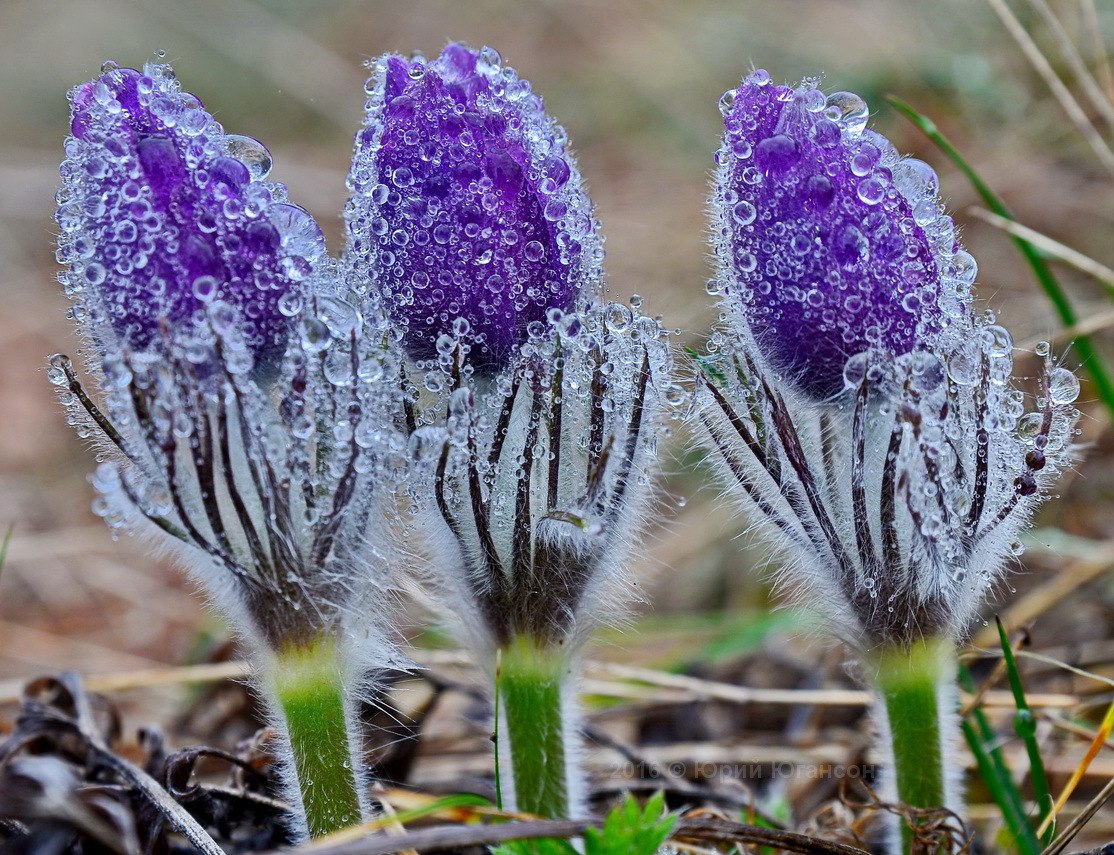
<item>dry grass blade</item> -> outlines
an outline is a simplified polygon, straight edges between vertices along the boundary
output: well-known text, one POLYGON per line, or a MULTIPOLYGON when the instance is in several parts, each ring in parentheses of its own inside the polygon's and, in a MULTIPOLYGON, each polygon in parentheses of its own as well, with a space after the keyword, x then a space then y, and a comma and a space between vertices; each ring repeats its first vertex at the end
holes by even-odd
POLYGON ((1071 822, 1061 832, 1042 853, 1042 855, 1059 855, 1083 828, 1114 795, 1114 778, 1103 787, 1103 788, 1071 822))
POLYGON ((311 853, 315 855, 397 855, 409 849, 418 851, 455 849, 471 846, 495 845, 506 841, 550 837, 568 838, 582 835, 586 828, 594 826, 592 822, 573 820, 537 820, 533 821, 476 826, 446 825, 411 831, 399 836, 389 836, 377 833, 358 840, 348 840, 335 844, 314 845, 307 848, 279 850, 286 855, 297 853, 311 853))
POLYGON ((857 847, 793 832, 747 825, 709 816, 680 818, 672 837, 688 841, 734 845, 741 849, 746 845, 756 845, 772 847, 776 850, 821 855, 866 855, 865 851, 857 847))
MULTIPOLYGON (((247 662, 234 661, 186 666, 172 666, 164 668, 142 669, 97 675, 89 675, 83 679, 87 690, 103 693, 194 683, 207 683, 227 679, 243 679, 249 675, 250 669, 247 662)), ((0 682, 0 703, 14 703, 20 700, 26 680, 17 679, 0 682)))
POLYGON ((1046 0, 1029 0, 1030 5, 1039 13, 1046 24, 1064 58, 1082 87, 1094 110, 1100 114, 1107 125, 1114 128, 1114 106, 1087 67, 1082 56, 1061 22, 1046 0))
MULTIPOLYGON (((319 845, 306 849, 284 851, 312 852, 316 855, 397 855, 409 849, 422 851, 484 845, 489 846, 513 840, 544 838, 567 838, 579 836, 589 827, 599 827, 595 822, 571 820, 532 820, 479 826, 448 825, 412 831, 397 837, 378 836, 331 845, 319 845)), ((683 842, 692 844, 711 843, 740 846, 753 845, 773 847, 781 851, 801 853, 805 855, 866 855, 863 849, 798 833, 743 824, 717 818, 701 816, 679 819, 673 836, 683 842)))
POLYGON ((1061 660, 1032 651, 1018 651, 1018 657, 1029 659, 1053 666, 1060 671, 1068 672, 1105 685, 1114 689, 1114 679, 1070 664, 1061 660))
POLYGON ((1114 326, 1114 309, 1096 313, 1077 323, 1057 330, 1049 334, 1021 341, 1017 346, 1023 350, 1032 350, 1040 341, 1047 341, 1058 345, 1076 338, 1091 335, 1114 326))
POLYGON ((1061 811, 1089 767, 1104 745, 1114 725, 1114 703, 1109 708, 1099 729, 1080 763, 1065 786, 1056 801, 1052 811, 1037 831, 1038 835, 1043 834, 1047 827, 1061 811))
MULTIPOLYGON (((1009 627, 1022 627, 1037 618, 1078 588, 1103 575, 1114 565, 1114 544, 1104 547, 1085 559, 1074 561, 1060 572, 1052 576, 1049 581, 1032 590, 1015 602, 1002 613, 1003 622, 1009 627)), ((972 646, 983 648, 993 648, 996 644, 996 628, 986 627, 978 632, 971 641, 972 646)))
POLYGON ((133 788, 152 808, 160 813, 168 824, 176 830, 204 855, 224 855, 223 850, 185 808, 172 798, 169 794, 151 775, 115 752, 106 743, 97 726, 94 714, 80 677, 72 673, 68 673, 51 682, 64 690, 72 700, 74 711, 72 725, 80 735, 88 749, 105 769, 110 769, 133 788))
POLYGON ((1066 114, 1088 143, 1103 166, 1114 176, 1114 154, 1092 123, 1081 106, 1056 73, 1052 66, 1004 0, 987 0, 1031 64, 1048 86, 1066 114))
MULTIPOLYGON (((406 834, 405 826, 399 820, 396 812, 390 802, 384 799, 380 802, 383 815, 381 820, 385 833, 392 836, 401 836, 406 834)), ((399 855, 420 855, 416 849, 411 848, 400 851, 399 855)))
MULTIPOLYGON (((695 699, 711 699, 737 704, 811 705, 821 707, 862 707, 872 704, 872 696, 864 690, 839 688, 825 689, 775 689, 739 685, 646 668, 589 660, 586 665, 587 680, 584 687, 586 693, 637 700, 654 700, 664 702, 689 702, 695 699), (645 686, 666 690, 661 692, 648 691, 645 686)), ((128 671, 84 677, 86 688, 100 693, 192 683, 214 682, 226 679, 244 679, 251 673, 248 663, 239 661, 128 671)), ((424 667, 471 667, 467 656, 457 651, 416 651, 413 658, 424 667)), ((1034 707, 1069 708, 1078 704, 1078 698, 1064 693, 1034 693, 1029 698, 1034 707)), ((0 703, 19 701, 25 680, 0 681, 0 703)), ((990 708, 1013 706, 1012 696, 1006 691, 989 691, 983 699, 983 705, 990 708)))
POLYGON ((1103 29, 1094 0, 1080 0, 1080 6, 1082 21, 1082 29, 1087 35, 1089 39, 1092 58, 1098 66, 1102 85, 1105 90, 1107 98, 1114 104, 1114 74, 1103 38, 1103 29))
MULTIPOLYGON (((712 699, 739 704, 759 703, 825 706, 866 706, 872 703, 872 697, 868 692, 850 689, 768 689, 737 685, 632 666, 589 661, 586 672, 591 676, 616 678, 620 680, 682 690, 688 693, 690 699, 712 699)), ((1078 704, 1078 698, 1068 694, 1052 693, 1034 693, 1028 697, 1032 706, 1055 707, 1069 707, 1078 704)), ((985 696, 984 707, 1013 707, 1013 694, 1003 691, 991 691, 985 696)))
MULTIPOLYGON (((1055 728, 1074 735, 1086 740, 1090 743, 1094 741, 1098 733, 1088 728, 1078 724, 1073 720, 1056 715, 1047 715, 1046 717, 1050 724, 1055 728)), ((1114 749, 1114 740, 1108 735, 1103 745, 1108 748, 1114 749)))
POLYGON ((1114 270, 1098 261, 1046 235, 1020 223, 1010 220, 978 206, 972 206, 967 212, 1012 235, 1022 238, 1048 254, 1091 276, 1097 280, 1112 293, 1114 293, 1114 270))

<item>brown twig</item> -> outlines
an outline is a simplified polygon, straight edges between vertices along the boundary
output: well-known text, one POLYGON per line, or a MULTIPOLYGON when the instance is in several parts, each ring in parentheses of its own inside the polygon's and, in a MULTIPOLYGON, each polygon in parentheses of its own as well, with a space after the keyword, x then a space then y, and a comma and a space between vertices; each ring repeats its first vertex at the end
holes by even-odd
MULTIPOLYGON (((530 821, 478 826, 448 825, 411 831, 401 836, 390 837, 379 835, 355 841, 346 841, 335 845, 325 844, 294 850, 281 850, 285 853, 297 852, 318 855, 394 855, 407 849, 416 849, 423 852, 470 846, 493 845, 513 840, 545 838, 567 838, 581 836, 588 827, 598 827, 595 822, 572 820, 534 820, 530 821)), ((684 843, 715 843, 731 845, 758 845, 776 847, 781 850, 809 855, 866 855, 863 849, 798 833, 743 824, 713 817, 680 818, 672 837, 684 843)))

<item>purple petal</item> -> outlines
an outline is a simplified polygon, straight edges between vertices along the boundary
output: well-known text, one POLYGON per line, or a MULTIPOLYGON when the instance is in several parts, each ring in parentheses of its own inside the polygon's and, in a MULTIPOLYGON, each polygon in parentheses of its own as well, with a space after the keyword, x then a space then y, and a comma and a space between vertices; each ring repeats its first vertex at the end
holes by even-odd
POLYGON ((285 187, 264 181, 271 160, 259 142, 226 135, 196 97, 180 90, 168 66, 148 65, 143 72, 115 67, 71 92, 73 138, 67 142, 59 212, 59 259, 69 265, 66 287, 112 329, 94 333, 104 347, 113 335, 132 349, 147 349, 159 338, 161 325, 188 333, 205 318, 205 304, 220 299, 238 310, 245 342, 257 359, 274 357, 284 346, 290 321, 279 309, 283 295, 304 290, 306 279, 325 255, 322 233, 303 210, 284 203, 285 187))
POLYGON ((377 62, 366 127, 358 136, 350 183, 354 194, 347 210, 348 260, 359 279, 377 284, 413 358, 435 357, 439 337, 467 335, 472 366, 495 369, 526 339, 529 323, 544 320, 549 308, 568 309, 583 290, 597 286, 603 247, 563 130, 545 115, 541 100, 489 47, 480 52, 452 43, 431 63, 389 55, 377 62))
POLYGON ((886 138, 866 129, 866 105, 855 95, 840 92, 826 97, 810 81, 795 89, 773 85, 765 71, 756 72, 720 101, 726 128, 715 195, 717 254, 729 304, 739 311, 767 359, 790 382, 817 399, 829 399, 843 391, 843 368, 849 356, 871 349, 895 356, 926 347, 968 297, 967 254, 958 251, 951 220, 940 211, 935 175, 920 161, 901 160, 886 138))

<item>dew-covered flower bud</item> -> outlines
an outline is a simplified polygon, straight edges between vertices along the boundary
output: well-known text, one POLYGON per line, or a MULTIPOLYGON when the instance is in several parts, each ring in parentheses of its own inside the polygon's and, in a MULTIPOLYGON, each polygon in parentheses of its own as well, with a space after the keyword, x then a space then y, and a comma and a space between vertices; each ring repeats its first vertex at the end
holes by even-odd
MULTIPOLYGON (((866 105, 850 92, 824 96, 811 81, 796 89, 776 86, 759 70, 721 100, 726 128, 713 204, 714 236, 719 271, 709 290, 720 295, 722 323, 697 361, 699 386, 692 412, 724 482, 780 555, 784 585, 824 617, 826 627, 858 651, 863 676, 877 694, 876 716, 891 756, 882 796, 918 808, 961 808, 952 746, 955 732, 955 643, 966 635, 989 590, 1022 547, 1017 538, 1059 472, 1070 463, 1079 381, 1051 360, 1047 343, 1038 348, 1044 369, 1031 399, 1012 380, 1012 338, 989 311, 977 316, 970 306, 976 263, 956 245, 953 226, 936 201, 937 178, 927 164, 900 158, 883 137, 865 129, 866 105)), ((910 826, 901 834, 894 823, 891 851, 910 851, 910 826)))
POLYGON ((758 70, 720 100, 725 126, 713 201, 713 237, 719 272, 710 289, 723 295, 726 308, 743 316, 766 361, 787 381, 819 401, 841 394, 843 366, 848 357, 869 349, 897 356, 917 350, 963 310, 976 269, 969 255, 958 248, 951 219, 943 214, 936 198, 938 183, 934 171, 921 161, 900 157, 886 138, 866 128, 867 106, 857 95, 843 91, 826 96, 812 80, 795 89, 773 84, 765 71, 758 70))
POLYGON ((712 337, 709 355, 699 360, 701 387, 695 412, 739 499, 769 525, 768 531, 796 569, 789 576, 849 642, 865 647, 908 644, 924 636, 962 637, 1009 558, 1021 549, 1015 539, 1054 479, 1069 462, 1079 383, 1072 373, 1045 357, 1043 377, 1031 403, 1011 379, 1013 339, 989 311, 978 317, 969 307, 976 262, 955 245, 954 228, 934 197, 938 179, 925 163, 900 159, 884 138, 864 128, 866 109, 861 99, 844 91, 826 97, 810 83, 795 90, 774 86, 760 70, 723 100, 727 130, 715 200, 723 325, 712 337), (841 233, 861 234, 858 256, 843 255, 841 233), (809 186, 826 188, 820 205, 809 186))
POLYGON ((409 355, 418 360, 436 357, 439 338, 454 335, 454 322, 464 319, 474 340, 468 363, 480 371, 497 372, 526 340, 530 323, 543 323, 549 308, 570 309, 581 292, 597 287, 602 263, 602 242, 564 130, 545 114, 541 98, 489 47, 477 52, 461 44, 449 44, 434 61, 387 54, 376 62, 368 86, 366 127, 358 134, 349 184, 352 194, 346 212, 349 241, 348 253, 356 287, 375 288, 387 299, 409 355))
POLYGON ((290 323, 285 303, 299 300, 311 275, 326 251, 321 231, 306 211, 285 201, 285 187, 265 180, 272 163, 266 148, 251 138, 226 134, 198 98, 180 88, 168 65, 150 65, 141 72, 107 63, 100 77, 71 90, 72 134, 66 143, 56 220, 61 228, 57 256, 68 269, 62 278, 67 291, 89 315, 88 327, 102 351, 118 346, 145 351, 165 335, 192 334, 196 326, 206 326, 207 308, 218 302, 236 313, 240 336, 254 359, 266 361, 281 357, 290 323))
POLYGON ((99 494, 93 509, 115 530, 135 530, 174 550, 249 647, 261 692, 291 748, 286 765, 289 803, 305 808, 293 823, 316 836, 359 821, 365 805, 359 759, 350 756, 346 724, 350 681, 395 662, 389 623, 388 482, 405 461, 406 437, 395 428, 401 393, 388 320, 345 302, 339 265, 325 255, 321 231, 306 211, 286 202, 285 187, 264 181, 270 159, 259 143, 225 134, 195 98, 181 91, 168 66, 150 64, 141 72, 113 67, 71 93, 73 135, 67 142, 59 204, 59 260, 68 266, 62 280, 78 304, 72 316, 92 346, 86 356, 102 395, 87 394, 69 357, 54 355, 49 372, 81 435, 96 441, 105 453, 92 481, 99 494))

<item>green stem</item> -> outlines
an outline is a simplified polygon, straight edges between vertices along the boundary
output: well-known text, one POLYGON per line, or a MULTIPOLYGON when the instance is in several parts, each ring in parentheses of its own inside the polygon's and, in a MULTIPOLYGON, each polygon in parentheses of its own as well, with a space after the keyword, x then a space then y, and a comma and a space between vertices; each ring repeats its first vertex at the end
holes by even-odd
MULTIPOLYGON (((945 721, 941 720, 942 698, 954 699, 954 645, 949 639, 927 639, 908 648, 889 649, 874 658, 874 682, 883 702, 889 727, 890 745, 898 800, 908 806, 921 809, 952 807, 947 785, 948 773, 946 751, 953 741, 954 712, 945 712, 945 721)), ((907 824, 902 825, 903 852, 909 852, 913 835, 907 824)))
POLYGON ((273 667, 273 689, 285 721, 293 756, 293 764, 310 836, 316 838, 361 822, 361 810, 357 778, 353 768, 348 732, 344 686, 334 637, 323 635, 308 644, 289 648, 280 652, 273 667))
MULTIPOLYGON (((508 760, 514 796, 512 808, 548 818, 568 818, 572 807, 569 782, 569 754, 566 743, 565 681, 569 665, 565 651, 548 649, 523 636, 512 641, 501 653, 497 687, 500 711, 500 759, 505 768, 508 760)), ((503 781, 504 796, 508 788, 503 781)))

